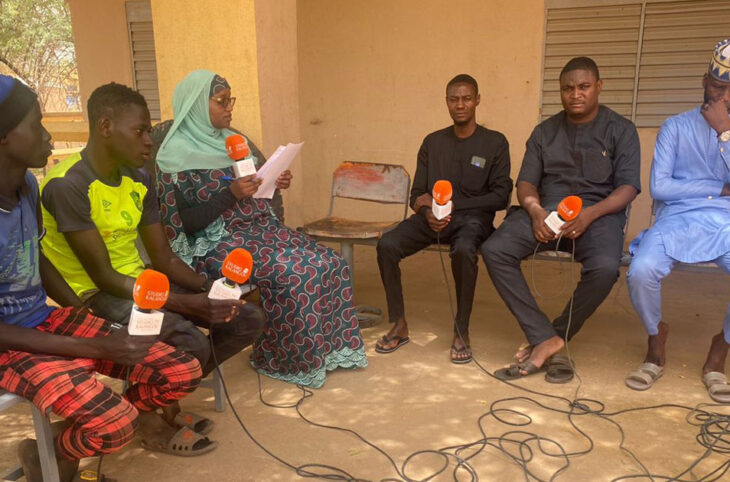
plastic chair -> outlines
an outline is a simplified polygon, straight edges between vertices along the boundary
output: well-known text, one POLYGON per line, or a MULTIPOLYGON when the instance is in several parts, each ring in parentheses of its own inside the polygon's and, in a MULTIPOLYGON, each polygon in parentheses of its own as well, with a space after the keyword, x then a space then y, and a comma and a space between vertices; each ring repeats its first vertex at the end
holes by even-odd
MULTIPOLYGON (((299 230, 319 240, 340 243, 340 253, 349 265, 354 288, 354 244, 375 245, 382 235, 395 227, 406 218, 409 205, 410 177, 404 166, 387 164, 362 162, 344 162, 334 171, 329 212, 326 217, 304 225, 299 230), (402 218, 394 221, 363 221, 334 216, 335 198, 345 198, 385 204, 402 204, 404 208, 402 218)), ((381 318, 381 309, 362 305, 356 307, 358 319, 363 326, 376 324, 381 318)))
MULTIPOLYGON (((51 429, 49 417, 33 404, 27 400, 17 395, 1 390, 0 391, 0 411, 4 411, 18 403, 27 401, 30 405, 33 418, 43 478, 44 482, 60 482, 55 452, 53 435, 51 429)), ((5 480, 17 480, 25 475, 24 474, 22 467, 17 467, 2 478, 5 480)))

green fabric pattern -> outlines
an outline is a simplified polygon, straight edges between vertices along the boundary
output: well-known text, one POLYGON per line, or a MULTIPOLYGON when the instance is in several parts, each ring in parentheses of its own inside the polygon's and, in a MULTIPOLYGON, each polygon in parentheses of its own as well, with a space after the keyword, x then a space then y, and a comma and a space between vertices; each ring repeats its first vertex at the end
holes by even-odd
POLYGON ((196 70, 187 75, 175 88, 173 96, 173 104, 174 122, 161 145, 156 158, 159 169, 165 173, 175 173, 187 170, 204 169, 218 169, 231 166, 234 162, 228 157, 225 144, 226 138, 236 133, 228 129, 216 129, 210 121, 209 100, 210 85, 216 74, 206 70, 196 70))
POLYGON ((272 372, 265 369, 256 369, 252 359, 251 363, 255 370, 263 375, 289 383, 305 386, 311 388, 321 388, 325 382, 326 378, 326 372, 334 370, 338 368, 363 368, 368 366, 368 360, 362 345, 359 349, 353 350, 347 347, 337 351, 334 351, 325 356, 325 366, 312 372, 282 373, 272 372))

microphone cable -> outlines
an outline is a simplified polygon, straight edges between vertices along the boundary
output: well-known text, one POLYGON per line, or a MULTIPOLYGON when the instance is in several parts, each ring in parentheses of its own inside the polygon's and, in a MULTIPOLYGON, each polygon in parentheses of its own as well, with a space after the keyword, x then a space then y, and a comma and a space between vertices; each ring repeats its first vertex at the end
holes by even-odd
MULTIPOLYGON (((301 419, 312 426, 350 434, 382 455, 394 469, 399 478, 380 478, 381 482, 401 481, 414 482, 427 482, 444 473, 454 461, 453 481, 479 481, 479 474, 470 461, 489 448, 494 449, 521 468, 526 481, 551 482, 569 469, 572 458, 593 452, 595 444, 591 436, 577 425, 578 417, 591 416, 610 424, 620 433, 619 448, 641 468, 642 473, 615 477, 611 482, 638 480, 690 482, 682 477, 713 453, 730 454, 730 416, 706 410, 702 407, 721 407, 725 405, 702 403, 694 407, 677 404, 663 404, 606 412, 605 404, 601 400, 577 397, 583 382, 573 363, 569 348, 568 337, 572 320, 573 295, 571 295, 567 328, 564 340, 570 363, 579 382, 572 399, 527 388, 507 380, 500 380, 485 368, 472 353, 472 362, 487 376, 526 393, 558 402, 565 407, 547 405, 529 396, 508 397, 493 401, 488 410, 478 417, 477 425, 482 438, 470 442, 434 449, 418 450, 407 456, 399 467, 390 454, 352 429, 319 423, 308 418, 302 411, 303 403, 314 396, 313 390, 297 384, 302 396, 294 403, 277 405, 264 400, 261 376, 257 371, 259 399, 263 405, 273 408, 294 408, 301 419), (612 419, 620 415, 643 411, 674 408, 687 411, 686 422, 698 427, 697 441, 706 451, 692 462, 689 467, 676 476, 653 474, 630 449, 625 446, 626 435, 621 423, 612 419), (533 417, 515 407, 515 403, 525 403, 547 411, 566 416, 571 426, 588 446, 569 451, 558 440, 521 429, 533 423, 533 417), (441 466, 425 477, 411 478, 407 474, 422 455, 435 455, 443 460, 441 466), (547 478, 541 476, 528 466, 538 455, 561 461, 562 465, 547 478), (514 428, 499 435, 489 437, 483 423, 491 417, 494 421, 514 428)), ((262 451, 303 478, 356 482, 367 482, 371 480, 357 477, 338 467, 319 463, 292 464, 268 449, 252 434, 234 406, 215 354, 212 330, 208 330, 211 352, 226 399, 238 423, 246 434, 262 451)), ((466 345, 457 323, 452 295, 440 245, 440 233, 436 234, 439 258, 447 290, 450 308, 459 340, 466 345)), ((692 481, 712 482, 720 480, 730 469, 730 458, 705 475, 692 481)), ((570 260, 575 260, 575 241, 570 260)), ((540 245, 533 252, 533 265, 540 245)), ((574 273, 571 267, 571 283, 574 283, 574 273)), ((556 244, 556 254, 562 235, 556 244)))
MULTIPOLYGON (((265 447, 250 431, 236 409, 231 398, 216 356, 213 341, 213 330, 209 330, 209 337, 211 348, 211 355, 214 361, 215 367, 221 382, 226 399, 237 421, 245 433, 262 451, 286 467, 292 470, 300 477, 353 482, 370 482, 369 479, 363 479, 355 477, 343 469, 331 465, 316 463, 307 463, 298 466, 288 462, 265 447), (318 469, 329 471, 321 473, 313 472, 318 469)), ((266 406, 274 408, 295 408, 298 414, 305 422, 316 427, 342 431, 353 435, 385 456, 398 473, 406 480, 411 481, 400 473, 394 460, 382 449, 370 442, 353 430, 336 426, 329 426, 309 420, 301 411, 301 406, 305 400, 313 397, 313 391, 301 385, 295 385, 301 390, 302 395, 295 403, 287 405, 278 405, 264 401, 260 375, 257 371, 257 376, 260 401, 266 406)))
MULTIPOLYGON (((472 353, 472 358, 479 370, 494 379, 525 392, 566 403, 569 410, 547 406, 528 396, 499 399, 492 403, 489 411, 479 417, 478 424, 483 438, 477 441, 445 448, 460 452, 477 445, 482 446, 465 460, 476 456, 488 445, 498 449, 522 468, 526 480, 553 480, 568 469, 571 457, 586 455, 594 450, 594 441, 588 434, 577 426, 572 417, 592 415, 615 426, 621 436, 619 448, 633 459, 644 473, 615 477, 611 482, 635 479, 661 480, 688 482, 681 478, 713 453, 730 454, 730 415, 702 410, 702 406, 721 407, 725 405, 702 403, 694 407, 677 404, 660 404, 655 406, 630 408, 610 413, 605 412, 605 405, 601 400, 577 397, 583 381, 575 367, 570 351, 568 337, 572 320, 574 294, 570 295, 568 321, 564 342, 569 361, 579 382, 572 400, 559 396, 530 389, 516 384, 508 380, 501 380, 484 368, 472 353), (636 455, 625 446, 626 434, 621 424, 610 418, 622 414, 664 408, 674 408, 688 410, 686 420, 689 424, 699 426, 701 431, 696 437, 697 442, 707 450, 692 462, 689 467, 679 474, 672 477, 651 473, 636 455), (567 452, 559 442, 527 431, 515 430, 498 437, 487 437, 481 425, 482 420, 490 415, 505 425, 524 426, 531 424, 533 419, 527 414, 513 408, 498 408, 498 404, 517 401, 527 402, 556 413, 567 415, 569 423, 588 442, 588 448, 574 452, 567 452), (547 479, 543 479, 526 467, 534 456, 534 450, 526 444, 536 440, 540 452, 545 456, 564 459, 564 464, 547 479), (505 443, 515 445, 519 450, 519 457, 506 450, 505 443), (521 423, 504 419, 501 412, 523 419, 521 423), (557 449, 558 453, 546 450, 545 445, 551 445, 557 449), (520 435, 525 439, 511 439, 520 435)), ((441 246, 440 233, 436 233, 441 268, 448 294, 449 304, 457 334, 462 344, 466 344, 458 325, 441 246)), ((709 482, 720 480, 730 469, 730 458, 714 469, 697 480, 709 482)), ((534 265, 540 244, 533 251, 531 268, 533 287, 538 295, 544 299, 537 289, 534 276, 534 265)), ((575 282, 572 264, 575 260, 575 240, 573 240, 571 255, 571 269, 570 280, 571 286, 575 282)), ((555 255, 563 263, 558 247, 562 238, 562 232, 556 241, 555 255)), ((454 480, 458 480, 456 476, 457 466, 454 471, 454 480)), ((565 289, 565 282, 561 294, 565 289)))

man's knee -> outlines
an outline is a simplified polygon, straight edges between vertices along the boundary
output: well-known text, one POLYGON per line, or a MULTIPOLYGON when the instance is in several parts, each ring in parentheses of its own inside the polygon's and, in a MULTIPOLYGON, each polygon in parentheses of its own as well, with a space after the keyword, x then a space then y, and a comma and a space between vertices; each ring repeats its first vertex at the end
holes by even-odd
POLYGON ((378 258, 391 258, 400 259, 402 250, 400 244, 400 239, 394 231, 390 231, 382 236, 378 242, 376 248, 378 258))
POLYGON ((161 332, 157 339, 181 351, 188 353, 198 359, 200 365, 205 366, 211 354, 210 343, 207 336, 203 333, 190 321, 175 313, 171 313, 167 312, 163 321, 161 332))
POLYGON ((508 253, 509 238, 504 233, 497 230, 481 245, 480 250, 485 263, 488 268, 499 264, 510 263, 519 263, 520 260, 513 257, 508 253))
POLYGON ((201 364, 197 358, 191 354, 179 352, 176 366, 174 366, 174 377, 166 377, 170 385, 170 390, 182 393, 191 393, 198 388, 203 377, 201 364))
POLYGON ((480 248, 473 242, 465 241, 461 241, 454 244, 451 248, 450 255, 454 263, 467 263, 476 264, 477 258, 477 250, 480 248))
POLYGON ((73 424, 58 436, 57 445, 60 455, 71 460, 116 452, 132 441, 138 424, 139 411, 126 399, 117 394, 112 394, 98 413, 86 414, 87 423, 73 424))
POLYGON ((648 283, 657 282, 663 277, 658 268, 656 260, 654 260, 649 256, 640 256, 632 258, 627 275, 627 279, 629 283, 640 285, 648 283))
POLYGON ((596 256, 584 261, 584 277, 589 276, 594 279, 613 285, 618 278, 620 261, 619 259, 611 256, 596 256))
POLYGON ((121 399, 116 409, 112 409, 108 413, 117 415, 112 419, 110 415, 108 422, 94 430, 90 430, 88 436, 88 443, 92 446, 97 446, 101 447, 100 453, 111 453, 117 451, 133 441, 138 424, 139 413, 135 407, 125 399, 120 397, 121 399))

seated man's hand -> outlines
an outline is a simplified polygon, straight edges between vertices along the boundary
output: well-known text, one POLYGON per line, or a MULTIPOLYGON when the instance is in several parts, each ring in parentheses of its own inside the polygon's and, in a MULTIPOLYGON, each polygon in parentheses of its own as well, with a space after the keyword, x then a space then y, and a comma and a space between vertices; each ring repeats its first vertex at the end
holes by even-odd
POLYGON ((240 199, 253 196, 257 191, 263 179, 258 178, 254 175, 250 175, 233 180, 230 185, 231 191, 236 198, 240 200, 240 199))
POLYGON ((244 300, 218 300, 208 298, 208 293, 185 295, 180 299, 184 299, 185 309, 183 314, 198 320, 212 324, 223 323, 227 323, 238 314, 240 307, 246 303, 244 300))
POLYGON ((286 189, 290 187, 290 184, 293 177, 289 170, 284 170, 276 180, 276 188, 280 189, 286 189))
POLYGON ((424 193, 416 198, 414 203, 413 208, 416 213, 419 213, 420 209, 424 207, 428 207, 430 209, 432 205, 432 197, 430 193, 424 193))
POLYGON ((148 354, 151 347, 155 342, 157 337, 156 335, 146 336, 137 336, 129 335, 126 328, 112 332, 109 336, 95 338, 101 345, 101 358, 111 361, 117 364, 125 365, 129 366, 141 363, 148 354))
POLYGON ((576 239, 585 233, 585 232, 595 219, 593 215, 592 207, 589 206, 582 209, 576 218, 563 224, 561 229, 563 233, 563 237, 570 239, 576 239))
POLYGON ((430 228, 435 232, 439 232, 443 230, 449 223, 451 219, 450 215, 440 220, 436 219, 436 218, 429 206, 425 211, 425 216, 430 228))
POLYGON ((710 127, 716 131, 718 135, 725 131, 730 130, 730 119, 728 116, 728 110, 724 101, 720 100, 710 100, 702 105, 701 110, 701 114, 710 126, 710 127))
POLYGON ((555 239, 555 233, 546 225, 545 220, 548 215, 548 211, 541 207, 534 209, 529 213, 532 223, 533 234, 536 240, 541 243, 546 243, 555 239))

